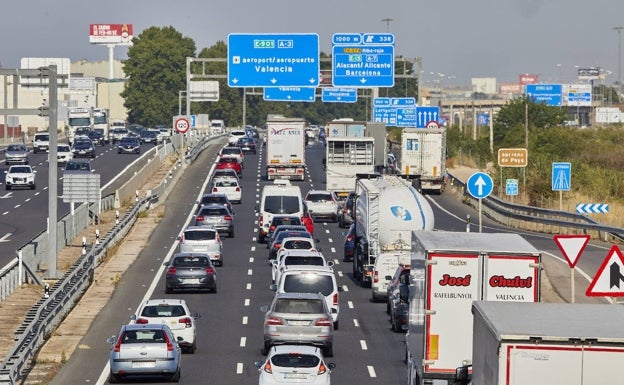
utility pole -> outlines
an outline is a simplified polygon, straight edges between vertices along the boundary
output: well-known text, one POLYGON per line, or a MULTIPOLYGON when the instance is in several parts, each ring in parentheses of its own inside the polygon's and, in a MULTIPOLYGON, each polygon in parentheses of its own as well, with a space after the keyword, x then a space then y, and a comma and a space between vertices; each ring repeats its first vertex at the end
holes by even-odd
POLYGON ((617 31, 618 37, 618 98, 622 92, 621 75, 621 32, 624 28, 624 26, 617 26, 612 28, 617 31))
POLYGON ((386 32, 389 33, 390 31, 390 23, 395 20, 391 18, 385 18, 381 19, 381 21, 386 23, 386 32))

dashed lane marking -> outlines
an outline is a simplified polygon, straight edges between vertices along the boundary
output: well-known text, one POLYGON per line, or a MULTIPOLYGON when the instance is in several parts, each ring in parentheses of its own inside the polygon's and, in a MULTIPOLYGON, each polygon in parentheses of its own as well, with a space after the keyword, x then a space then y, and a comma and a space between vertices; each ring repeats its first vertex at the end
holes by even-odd
POLYGON ((367 348, 368 350, 367 345, 365 340, 360 340, 361 349, 363 350, 367 350, 367 348))
POLYGON ((246 337, 241 337, 240 342, 240 347, 245 347, 246 345, 246 337))
POLYGON ((347 304, 350 309, 353 309, 354 308, 353 301, 348 301, 347 304))
POLYGON ((236 374, 242 374, 243 372, 243 364, 241 363, 237 363, 236 368, 236 374))
POLYGON ((245 307, 249 307, 250 305, 250 299, 245 299, 244 301, 244 305, 245 307))
POLYGON ((251 283, 247 283, 246 285, 246 289, 249 290, 251 290, 252 286, 252 285, 251 283))
POLYGON ((373 366, 369 365, 367 367, 369 374, 370 377, 374 378, 378 377, 376 375, 376 373, 373 366))
POLYGON ((248 316, 243 316, 242 320, 242 324, 245 325, 249 324, 248 323, 248 316))

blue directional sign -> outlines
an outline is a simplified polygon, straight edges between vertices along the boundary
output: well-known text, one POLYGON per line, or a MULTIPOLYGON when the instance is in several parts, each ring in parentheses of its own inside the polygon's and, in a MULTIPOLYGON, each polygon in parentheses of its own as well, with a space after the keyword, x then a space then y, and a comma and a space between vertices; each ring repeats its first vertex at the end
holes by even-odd
POLYGON ((397 109, 393 107, 373 107, 373 122, 379 122, 384 123, 387 125, 396 125, 397 113, 397 109))
POLYGON ((489 114, 485 113, 478 113, 477 116, 477 124, 482 126, 486 126, 489 125, 489 114))
POLYGON ((537 103, 545 103, 550 106, 561 106, 563 98, 562 96, 563 88, 561 84, 526 84, 526 95, 537 103))
POLYGON ((517 196, 518 194, 518 180, 516 179, 507 179, 506 182, 506 195, 511 196, 517 196))
POLYGON ((319 38, 318 34, 229 34, 228 39, 228 86, 233 87, 317 87, 320 81, 319 38))
POLYGON ((592 97, 592 96, 591 92, 569 92, 568 95, 568 105, 578 105, 580 106, 591 105, 592 97))
POLYGON ((576 212, 580 214, 603 213, 608 213, 609 211, 609 206, 608 204, 596 203, 580 203, 576 205, 576 212))
POLYGON ((493 181, 491 177, 487 174, 483 172, 476 172, 470 176, 467 182, 467 187, 468 191, 474 198, 479 199, 485 198, 491 194, 493 190, 493 181))
POLYGON ((429 121, 438 121, 440 117, 440 108, 437 106, 416 106, 416 123, 415 127, 420 128, 426 128, 429 121))
POLYGON ((571 191, 571 163, 567 162, 554 162, 552 165, 552 191, 571 191))
POLYGON ((373 101, 373 105, 374 107, 381 106, 379 107, 386 106, 391 106, 392 104, 392 98, 384 97, 386 98, 381 97, 383 98, 374 98, 373 101))
POLYGON ((264 88, 263 97, 264 101, 281 101, 304 102, 315 102, 315 93, 316 89, 311 87, 271 87, 269 88, 264 88))
POLYGON ((353 103, 357 101, 357 89, 353 88, 323 88, 321 97, 323 102, 332 102, 353 103))
POLYGON ((196 120, 197 116, 195 115, 190 115, 190 124, 191 128, 195 128, 196 126, 196 120))
POLYGON ((415 98, 411 97, 398 97, 396 98, 391 98, 391 105, 398 107, 403 106, 410 106, 414 107, 416 105, 416 101, 415 98))
POLYGON ((386 33, 384 34, 360 34, 359 40, 355 34, 333 34, 332 39, 332 81, 334 87, 353 87, 360 88, 383 87, 394 87, 394 35, 386 33))

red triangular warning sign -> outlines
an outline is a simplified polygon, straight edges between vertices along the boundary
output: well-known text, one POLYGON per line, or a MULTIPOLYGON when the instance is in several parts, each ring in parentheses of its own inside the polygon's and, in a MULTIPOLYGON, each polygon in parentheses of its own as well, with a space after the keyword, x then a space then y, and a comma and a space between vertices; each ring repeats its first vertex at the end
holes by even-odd
POLYGON ((574 268, 581 254, 590 240, 590 235, 554 235, 553 238, 571 268, 574 268))
POLYGON ((607 256, 598 270, 593 280, 586 291, 586 296, 606 296, 617 297, 624 296, 624 257, 618 246, 614 245, 610 250, 607 256))

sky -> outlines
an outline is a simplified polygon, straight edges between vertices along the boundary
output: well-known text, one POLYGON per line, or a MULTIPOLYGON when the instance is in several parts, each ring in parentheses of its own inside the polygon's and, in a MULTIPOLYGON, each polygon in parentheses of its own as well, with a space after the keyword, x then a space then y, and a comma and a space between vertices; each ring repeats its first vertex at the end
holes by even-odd
MULTIPOLYGON (((395 54, 408 58, 422 58, 424 84, 448 86, 457 84, 469 85, 472 78, 495 77, 498 83, 517 82, 519 74, 537 74, 540 82, 575 83, 578 68, 601 67, 606 75, 605 84, 612 84, 624 76, 624 69, 619 64, 624 44, 624 29, 620 37, 614 27, 624 26, 624 0, 365 0, 224 0, 101 0, 6 0, 0 8, 0 62, 3 68, 18 68, 22 57, 49 57, 93 61, 108 60, 107 47, 89 44, 89 24, 132 24, 136 37, 146 28, 171 26, 185 36, 194 39, 198 51, 221 41, 226 42, 229 33, 259 34, 266 33, 318 33, 322 52, 331 53, 331 38, 334 33, 393 33, 395 37, 395 54)), ((115 47, 115 59, 126 59, 127 47, 115 47)))

